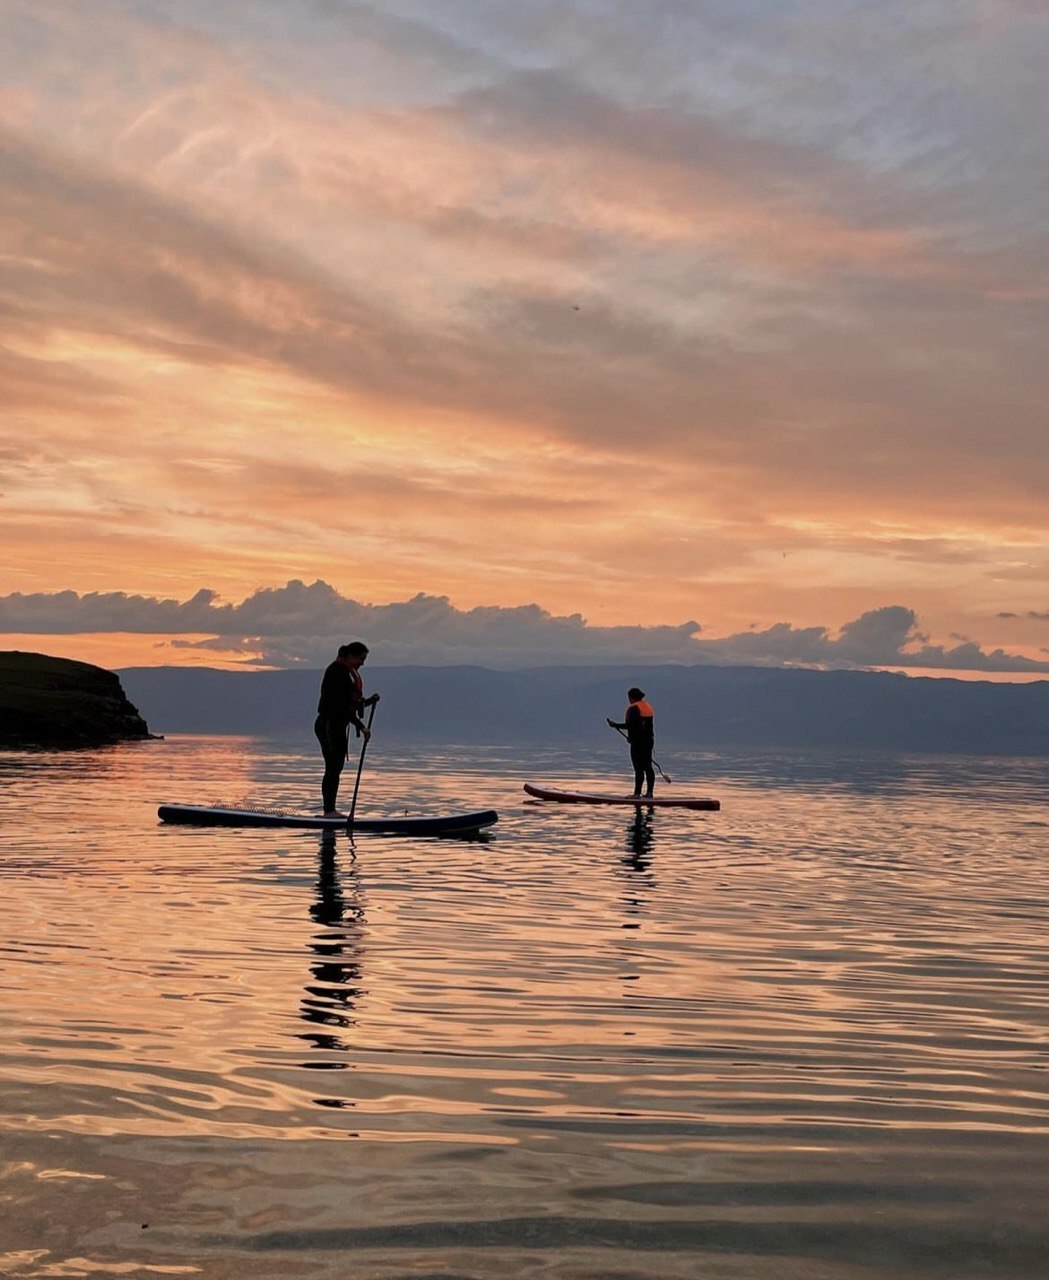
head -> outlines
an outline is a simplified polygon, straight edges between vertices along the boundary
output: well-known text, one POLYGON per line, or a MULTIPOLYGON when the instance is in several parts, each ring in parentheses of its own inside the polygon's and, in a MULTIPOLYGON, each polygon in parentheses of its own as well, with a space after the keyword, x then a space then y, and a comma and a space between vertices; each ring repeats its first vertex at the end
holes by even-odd
POLYGON ((631 704, 642 700, 646 697, 644 691, 636 687, 633 687, 628 690, 628 699, 631 704))
POLYGON ((361 642, 356 641, 339 646, 338 655, 339 660, 352 667, 358 667, 365 661, 369 652, 368 647, 361 642))

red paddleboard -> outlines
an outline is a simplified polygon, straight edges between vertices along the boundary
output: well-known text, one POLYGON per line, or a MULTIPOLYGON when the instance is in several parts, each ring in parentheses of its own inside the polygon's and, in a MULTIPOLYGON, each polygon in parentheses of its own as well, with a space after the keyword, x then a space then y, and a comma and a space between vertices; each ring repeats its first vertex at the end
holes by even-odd
POLYGON ((720 801, 712 798, 645 797, 621 796, 569 791, 552 788, 543 788, 525 783, 523 789, 529 795, 539 799, 563 803, 672 808, 713 811, 720 810, 720 801))

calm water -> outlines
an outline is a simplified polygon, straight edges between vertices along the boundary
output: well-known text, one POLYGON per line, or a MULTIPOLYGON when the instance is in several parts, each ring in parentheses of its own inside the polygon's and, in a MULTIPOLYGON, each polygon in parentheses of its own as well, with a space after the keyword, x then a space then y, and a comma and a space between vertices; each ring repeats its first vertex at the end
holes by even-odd
POLYGON ((798 756, 755 759, 667 753, 678 786, 722 797, 720 815, 572 809, 526 801, 522 780, 594 785, 614 760, 559 753, 536 761, 510 750, 395 751, 377 742, 363 797, 367 812, 429 812, 494 805, 503 819, 488 840, 442 841, 160 827, 158 800, 250 802, 299 807, 315 793, 317 769, 310 742, 178 738, 95 753, 0 757, 0 1274, 21 1277, 169 1276, 469 1280, 880 1280, 1049 1276, 1049 1052, 1049 884, 1046 762, 798 756))

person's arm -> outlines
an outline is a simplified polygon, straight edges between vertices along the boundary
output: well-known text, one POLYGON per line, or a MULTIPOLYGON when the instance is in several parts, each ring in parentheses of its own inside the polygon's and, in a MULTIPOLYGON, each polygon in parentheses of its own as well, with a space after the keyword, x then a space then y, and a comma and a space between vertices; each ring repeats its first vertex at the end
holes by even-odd
MULTIPOLYGON (((363 720, 357 707, 351 708, 350 719, 350 723, 355 727, 357 737, 363 736, 366 742, 370 740, 371 735, 371 731, 363 720)), ((357 705, 360 706, 366 705, 366 699, 357 705)))
POLYGON ((371 731, 364 722, 361 716, 360 712, 365 707, 374 707, 380 700, 380 694, 374 693, 367 697, 362 697, 357 705, 359 709, 355 709, 354 714, 354 720, 357 727, 358 736, 363 736, 366 742, 370 740, 371 731))
POLYGON ((361 697, 361 689, 359 681, 352 673, 348 673, 346 691, 349 707, 349 723, 354 726, 357 737, 364 736, 366 742, 370 737, 370 731, 367 727, 362 717, 361 712, 364 706, 368 704, 368 700, 361 697))
POLYGON ((610 718, 606 718, 606 721, 609 726, 619 730, 624 730, 629 726, 624 722, 615 722, 610 718))

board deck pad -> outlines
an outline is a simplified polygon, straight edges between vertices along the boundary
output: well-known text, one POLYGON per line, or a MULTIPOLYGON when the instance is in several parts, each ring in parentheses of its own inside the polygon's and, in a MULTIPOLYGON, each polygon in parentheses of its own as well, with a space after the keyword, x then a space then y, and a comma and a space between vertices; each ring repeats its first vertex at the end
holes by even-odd
MULTIPOLYGON (((161 821, 177 824, 207 826, 293 828, 346 831, 348 827, 347 817, 326 817, 322 815, 296 814, 278 810, 180 804, 161 804, 157 811, 161 821)), ((494 809, 476 812, 448 815, 363 818, 355 817, 352 828, 354 833, 421 835, 436 835, 478 831, 499 821, 494 809)))
POLYGON ((563 803, 602 805, 621 805, 633 807, 654 807, 712 811, 721 810, 720 800, 711 798, 666 796, 640 797, 569 791, 547 787, 540 787, 526 783, 523 788, 526 793, 538 799, 563 803))

